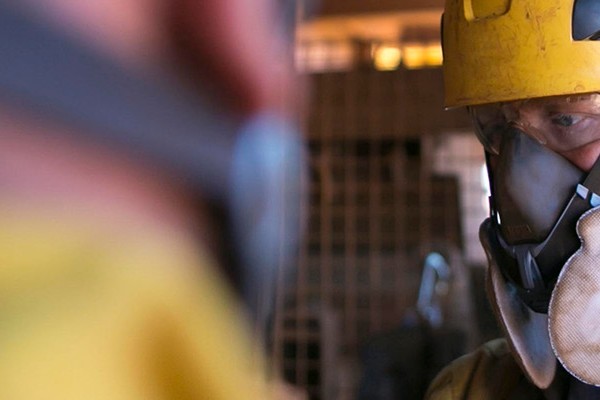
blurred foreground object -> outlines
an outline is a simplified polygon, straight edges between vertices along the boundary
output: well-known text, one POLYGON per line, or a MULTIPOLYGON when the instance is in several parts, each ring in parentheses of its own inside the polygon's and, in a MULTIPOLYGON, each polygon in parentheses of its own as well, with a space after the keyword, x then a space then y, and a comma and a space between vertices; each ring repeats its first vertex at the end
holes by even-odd
MULTIPOLYGON (((266 399, 262 362, 256 356, 243 311, 258 325, 266 321, 277 267, 284 265, 296 242, 302 168, 302 147, 288 103, 287 87, 266 88, 259 76, 241 74, 240 85, 230 85, 221 68, 189 71, 182 61, 196 58, 218 65, 234 65, 241 71, 275 62, 282 78, 289 73, 272 46, 270 28, 238 24, 241 17, 253 22, 255 13, 278 25, 282 12, 267 0, 238 16, 239 8, 213 14, 197 13, 190 20, 184 10, 194 7, 195 1, 125 0, 120 2, 32 0, 19 4, 0 0, 0 71, 0 185, 1 245, 0 294, 3 298, 2 315, 0 397, 14 399, 266 399), (245 58, 236 51, 218 51, 209 46, 233 30, 244 39, 246 51, 270 50, 257 60, 245 58), (181 37, 171 27, 189 24, 208 27, 209 21, 219 28, 191 39, 194 47, 180 48, 181 37)), ((220 8, 219 0, 202 3, 220 8)))

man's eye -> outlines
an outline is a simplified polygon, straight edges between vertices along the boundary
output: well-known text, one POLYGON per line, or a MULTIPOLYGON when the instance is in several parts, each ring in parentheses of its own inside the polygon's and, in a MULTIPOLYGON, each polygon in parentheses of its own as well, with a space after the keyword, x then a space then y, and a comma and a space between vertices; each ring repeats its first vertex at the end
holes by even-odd
POLYGON ((553 124, 558 125, 562 127, 569 127, 579 122, 582 118, 583 117, 575 115, 569 114, 561 114, 554 116, 552 119, 553 124))

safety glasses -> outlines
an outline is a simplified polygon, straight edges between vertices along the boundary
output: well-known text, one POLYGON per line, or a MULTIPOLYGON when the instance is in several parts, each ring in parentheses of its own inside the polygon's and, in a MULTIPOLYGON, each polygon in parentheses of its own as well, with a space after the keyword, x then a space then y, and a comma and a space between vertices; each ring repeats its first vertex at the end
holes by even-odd
POLYGON ((501 150, 502 135, 509 129, 517 128, 533 138, 546 147, 557 152, 568 152, 600 140, 600 93, 541 98, 494 104, 474 106, 469 109, 475 125, 477 135, 487 151, 493 154, 499 154, 501 150))

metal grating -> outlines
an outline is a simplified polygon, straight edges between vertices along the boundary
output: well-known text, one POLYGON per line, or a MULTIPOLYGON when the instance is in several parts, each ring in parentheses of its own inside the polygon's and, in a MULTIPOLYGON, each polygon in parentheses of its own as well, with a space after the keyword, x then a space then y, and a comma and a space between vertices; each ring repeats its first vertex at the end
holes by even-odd
POLYGON ((458 177, 460 191, 461 225, 464 247, 464 259, 471 265, 482 265, 486 263, 485 255, 479 241, 479 227, 481 223, 489 214, 489 191, 484 153, 481 145, 472 131, 452 132, 436 138, 436 144, 434 152, 434 164, 433 169, 436 174, 451 175, 458 177))
MULTIPOLYGON (((411 136, 402 121, 420 113, 414 104, 409 104, 396 114, 393 109, 399 107, 398 88, 410 88, 405 75, 356 70, 351 72, 319 74, 310 77, 314 83, 308 127, 310 162, 308 220, 306 236, 299 255, 297 271, 281 286, 278 314, 275 320, 274 359, 276 367, 287 381, 306 390, 310 399, 339 400, 356 398, 361 371, 358 359, 362 344, 373 336, 397 328, 410 315, 417 298, 423 256, 432 249, 462 249, 459 182, 453 174, 435 174, 433 159, 436 141, 422 130, 416 129, 411 136)), ((423 128, 434 122, 418 123, 412 121, 412 128, 423 128)))

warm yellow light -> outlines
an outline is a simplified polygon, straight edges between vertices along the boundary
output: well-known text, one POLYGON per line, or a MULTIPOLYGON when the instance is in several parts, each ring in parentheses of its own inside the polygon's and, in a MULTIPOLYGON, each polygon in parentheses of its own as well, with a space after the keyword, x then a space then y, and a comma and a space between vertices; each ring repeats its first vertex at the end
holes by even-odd
POLYGON ((440 43, 430 43, 428 44, 407 44, 402 48, 403 52, 402 62, 406 68, 411 69, 440 66, 443 60, 441 45, 440 43))
POLYGON ((426 57, 424 47, 420 45, 407 45, 403 47, 403 54, 402 61, 405 67, 409 69, 421 68, 425 65, 425 61, 426 57))
POLYGON ((443 61, 442 47, 440 43, 434 43, 429 45, 425 48, 426 58, 426 64, 429 66, 441 66, 443 61))
POLYGON ((388 71, 397 69, 400 63, 401 59, 401 50, 396 46, 380 46, 375 50, 374 57, 374 65, 377 70, 388 71))

